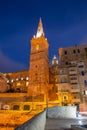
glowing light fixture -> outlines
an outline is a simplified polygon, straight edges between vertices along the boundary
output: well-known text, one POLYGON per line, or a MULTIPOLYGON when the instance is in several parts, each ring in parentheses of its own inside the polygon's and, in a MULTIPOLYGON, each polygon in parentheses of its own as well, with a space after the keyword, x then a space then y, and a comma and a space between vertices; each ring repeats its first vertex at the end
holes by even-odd
POLYGON ((7 80, 7 83, 9 83, 9 80, 7 80))
POLYGON ((13 82, 13 79, 10 81, 13 82))
POLYGON ((26 80, 29 80, 28 76, 27 78, 26 76, 26 80))
POLYGON ((16 81, 18 81, 18 78, 16 78, 16 81))
POLYGON ((85 95, 87 95, 87 90, 85 90, 85 95))
POLYGON ((36 48, 36 50, 39 50, 39 45, 37 43, 36 48))
POLYGON ((35 38, 35 35, 32 37, 35 38))
POLYGON ((26 82, 26 86, 30 85, 29 84, 29 82, 26 82))
POLYGON ((23 77, 20 79, 23 80, 23 77))
POLYGON ((80 120, 79 119, 79 124, 82 125, 82 121, 80 120))
POLYGON ((21 82, 17 83, 17 87, 18 86, 22 85, 19 83, 21 82))

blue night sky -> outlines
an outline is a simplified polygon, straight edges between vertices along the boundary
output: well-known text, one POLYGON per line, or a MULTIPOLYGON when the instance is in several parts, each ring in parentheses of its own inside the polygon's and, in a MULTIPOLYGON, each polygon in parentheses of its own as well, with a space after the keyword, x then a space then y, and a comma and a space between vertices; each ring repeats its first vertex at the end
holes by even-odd
POLYGON ((1 0, 0 3, 0 71, 3 72, 12 72, 24 70, 29 68, 29 63, 30 45, 30 41, 33 35, 36 34, 38 24, 40 16, 42 18, 45 36, 47 37, 50 47, 49 46, 49 51, 50 61, 54 55, 57 55, 58 48, 61 47, 73 46, 76 45, 87 44, 87 0, 1 0))

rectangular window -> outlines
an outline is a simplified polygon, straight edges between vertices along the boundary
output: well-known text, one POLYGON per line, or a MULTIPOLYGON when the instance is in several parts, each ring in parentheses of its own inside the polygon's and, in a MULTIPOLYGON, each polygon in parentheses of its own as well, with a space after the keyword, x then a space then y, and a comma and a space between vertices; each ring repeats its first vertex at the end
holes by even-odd
POLYGON ((87 90, 85 90, 84 94, 87 95, 87 90))
POLYGON ((87 80, 84 80, 84 85, 87 86, 87 80))
POLYGON ((67 51, 65 51, 64 54, 67 55, 67 51))
POLYGON ((73 49, 73 53, 76 53, 75 49, 74 51, 73 49))
POLYGON ((87 48, 85 48, 85 52, 87 52, 87 48))
POLYGON ((76 99, 76 96, 72 97, 75 99, 76 99))
POLYGON ((84 67, 84 65, 80 65, 77 67, 82 68, 84 67))
POLYGON ((84 76, 85 74, 85 72, 83 71, 81 71, 81 75, 84 76))
POLYGON ((71 80, 77 80, 77 77, 71 77, 71 80))
POLYGON ((78 53, 80 53, 80 50, 78 48, 78 53))
POLYGON ((70 63, 66 62, 64 63, 67 65, 70 63))

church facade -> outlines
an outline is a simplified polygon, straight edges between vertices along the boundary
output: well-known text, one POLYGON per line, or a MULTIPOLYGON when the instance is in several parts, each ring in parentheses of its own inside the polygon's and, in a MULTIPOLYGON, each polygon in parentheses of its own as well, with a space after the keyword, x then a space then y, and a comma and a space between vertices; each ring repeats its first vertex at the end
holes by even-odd
MULTIPOLYGON (((8 89, 4 92, 8 95, 13 94, 15 93, 14 98, 14 102, 20 102, 20 96, 22 96, 21 101, 26 102, 31 104, 31 102, 37 103, 40 102, 46 105, 43 105, 43 109, 45 106, 46 108, 47 102, 49 107, 58 105, 59 106, 63 106, 84 104, 87 105, 87 47, 86 45, 69 47, 65 48, 60 48, 58 49, 59 57, 59 62, 55 55, 52 60, 52 64, 50 66, 49 60, 49 56, 48 52, 49 48, 49 44, 44 34, 42 22, 41 17, 40 19, 36 35, 31 39, 30 62, 29 60, 30 64, 29 70, 25 70, 25 71, 11 73, 5 74, 4 75, 7 79, 7 84, 9 85, 8 89), (15 99, 15 95, 17 98, 18 93, 20 93, 17 99, 15 99)), ((2 100, 2 102, 7 103, 11 103, 12 105, 12 101, 10 99, 6 100, 8 101, 2 100)), ((4 93, 0 93, 0 98, 3 94, 4 93)))

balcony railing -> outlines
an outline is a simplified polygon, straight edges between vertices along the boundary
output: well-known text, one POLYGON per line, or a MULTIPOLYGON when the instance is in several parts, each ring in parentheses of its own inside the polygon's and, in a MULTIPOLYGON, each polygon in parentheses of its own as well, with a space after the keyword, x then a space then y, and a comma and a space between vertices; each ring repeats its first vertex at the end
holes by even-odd
POLYGON ((67 75, 69 73, 65 72, 56 72, 57 75, 67 75))
POLYGON ((68 81, 61 81, 63 82, 58 82, 58 84, 69 83, 68 81))
POLYGON ((75 98, 77 99, 72 99, 72 102, 77 102, 75 103, 80 102, 80 98, 75 98))
POLYGON ((70 75, 75 74, 77 74, 77 72, 75 71, 70 71, 69 73, 70 75))
POLYGON ((80 89, 71 89, 72 94, 74 92, 80 92, 80 89))

